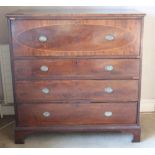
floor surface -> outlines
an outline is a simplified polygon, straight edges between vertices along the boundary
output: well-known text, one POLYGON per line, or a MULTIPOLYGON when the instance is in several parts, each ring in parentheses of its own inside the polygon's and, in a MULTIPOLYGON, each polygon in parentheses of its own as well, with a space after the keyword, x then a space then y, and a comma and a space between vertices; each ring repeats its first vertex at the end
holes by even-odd
POLYGON ((62 134, 54 133, 44 134, 34 135, 30 136, 25 139, 25 144, 14 144, 14 121, 13 117, 8 117, 0 120, 0 132, 0 147, 3 148, 155 148, 155 113, 142 113, 141 116, 141 123, 142 129, 141 142, 139 143, 131 143, 132 138, 132 134, 116 133, 60 133, 62 134))

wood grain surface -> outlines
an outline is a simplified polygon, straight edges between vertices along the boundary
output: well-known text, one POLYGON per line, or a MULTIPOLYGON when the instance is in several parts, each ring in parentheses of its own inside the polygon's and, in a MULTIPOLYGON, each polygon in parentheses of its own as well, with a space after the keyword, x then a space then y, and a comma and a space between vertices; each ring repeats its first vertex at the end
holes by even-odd
POLYGON ((138 99, 138 81, 136 80, 83 80, 47 80, 45 81, 20 81, 16 82, 16 93, 17 101, 20 103, 43 101, 52 101, 58 100, 56 101, 71 100, 86 100, 95 102, 96 101, 104 102, 109 101, 137 101, 138 99), (109 87, 114 90, 113 91, 112 93, 108 93, 104 90, 109 87), (50 91, 46 94, 41 91, 45 88, 49 90, 50 91))
POLYGON ((14 62, 15 66, 15 77, 17 80, 46 79, 138 79, 139 77, 139 60, 137 59, 115 59, 117 60, 111 59, 44 59, 32 60, 26 59, 28 60, 18 60, 14 62), (46 67, 47 71, 43 71, 42 72, 41 67, 46 67), (107 70, 108 65, 112 67, 112 70, 107 70))
POLYGON ((27 56, 90 56, 117 55, 123 56, 127 55, 132 56, 130 55, 138 56, 139 54, 141 22, 140 20, 131 19, 129 20, 22 20, 18 20, 12 21, 12 34, 14 57, 27 56), (47 36, 47 42, 40 42, 39 39, 40 36, 47 36), (109 41, 105 39, 107 35, 111 35, 115 38, 109 41))
POLYGON ((135 124, 136 122, 137 104, 135 103, 129 103, 124 105, 124 103, 107 103, 101 104, 103 103, 89 104, 49 104, 43 103, 45 104, 36 104, 38 105, 30 104, 24 104, 19 106, 18 109, 19 123, 18 121, 19 126, 40 126, 61 125, 66 125, 64 124, 73 125, 81 125, 86 124, 84 125, 92 124, 90 125, 105 124, 135 124), (105 116, 105 112, 112 112, 112 116, 111 117, 107 117, 105 116), (51 115, 47 117, 43 116, 44 112, 47 112, 51 115))

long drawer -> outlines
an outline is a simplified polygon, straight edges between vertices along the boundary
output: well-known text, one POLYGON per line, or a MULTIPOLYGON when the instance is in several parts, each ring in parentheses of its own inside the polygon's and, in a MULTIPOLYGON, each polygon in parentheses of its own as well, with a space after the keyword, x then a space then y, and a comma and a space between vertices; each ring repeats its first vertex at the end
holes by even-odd
POLYGON ((114 20, 107 20, 16 20, 12 22, 12 29, 13 51, 15 57, 26 56, 138 56, 139 54, 141 26, 141 21, 136 19, 120 20, 114 20))
POLYGON ((43 81, 16 81, 16 98, 17 102, 30 102, 58 100, 60 101, 65 100, 81 100, 100 101, 104 102, 109 101, 137 101, 138 99, 138 81, 136 80, 47 80, 43 81))
POLYGON ((17 60, 14 62, 15 68, 15 77, 17 80, 24 79, 45 79, 49 78, 54 79, 59 79, 72 78, 76 79, 80 78, 87 79, 133 79, 131 78, 138 79, 139 77, 139 60, 137 59, 84 59, 37 59, 39 60, 33 59, 35 60, 17 60))
POLYGON ((85 104, 55 104, 57 103, 49 104, 46 103, 42 104, 23 104, 18 106, 18 122, 19 126, 40 126, 61 125, 85 125, 92 124, 90 125, 105 124, 136 124, 137 104, 136 102, 134 103, 107 103, 101 104, 103 103, 85 104))

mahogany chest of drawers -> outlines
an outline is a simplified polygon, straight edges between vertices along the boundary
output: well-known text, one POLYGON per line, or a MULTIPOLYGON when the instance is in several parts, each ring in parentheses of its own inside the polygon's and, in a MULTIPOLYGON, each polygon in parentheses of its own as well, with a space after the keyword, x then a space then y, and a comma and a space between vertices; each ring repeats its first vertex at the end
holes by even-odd
POLYGON ((105 131, 115 131, 128 132, 133 134, 133 141, 136 142, 140 141, 140 131, 139 116, 140 98, 141 76, 141 62, 142 56, 141 52, 143 25, 143 20, 144 14, 113 11, 108 11, 101 8, 86 8, 82 9, 78 8, 73 9, 61 8, 55 8, 51 11, 35 12, 30 11, 24 12, 18 12, 7 14, 10 32, 10 44, 14 90, 15 110, 16 116, 15 143, 24 143, 24 138, 30 134, 38 132, 59 132, 78 131, 82 132, 105 131))

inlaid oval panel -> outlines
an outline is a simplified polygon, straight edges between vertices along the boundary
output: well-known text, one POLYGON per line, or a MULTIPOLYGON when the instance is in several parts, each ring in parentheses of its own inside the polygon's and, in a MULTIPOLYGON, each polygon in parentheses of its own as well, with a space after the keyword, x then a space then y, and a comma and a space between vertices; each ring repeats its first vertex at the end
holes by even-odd
POLYGON ((122 29, 116 27, 99 25, 81 25, 71 24, 68 24, 64 25, 56 25, 37 28, 27 30, 19 34, 17 37, 18 42, 23 45, 32 48, 41 50, 68 51, 91 51, 102 50, 119 48, 126 45, 131 43, 134 39, 134 34, 125 29, 126 28, 122 29))

